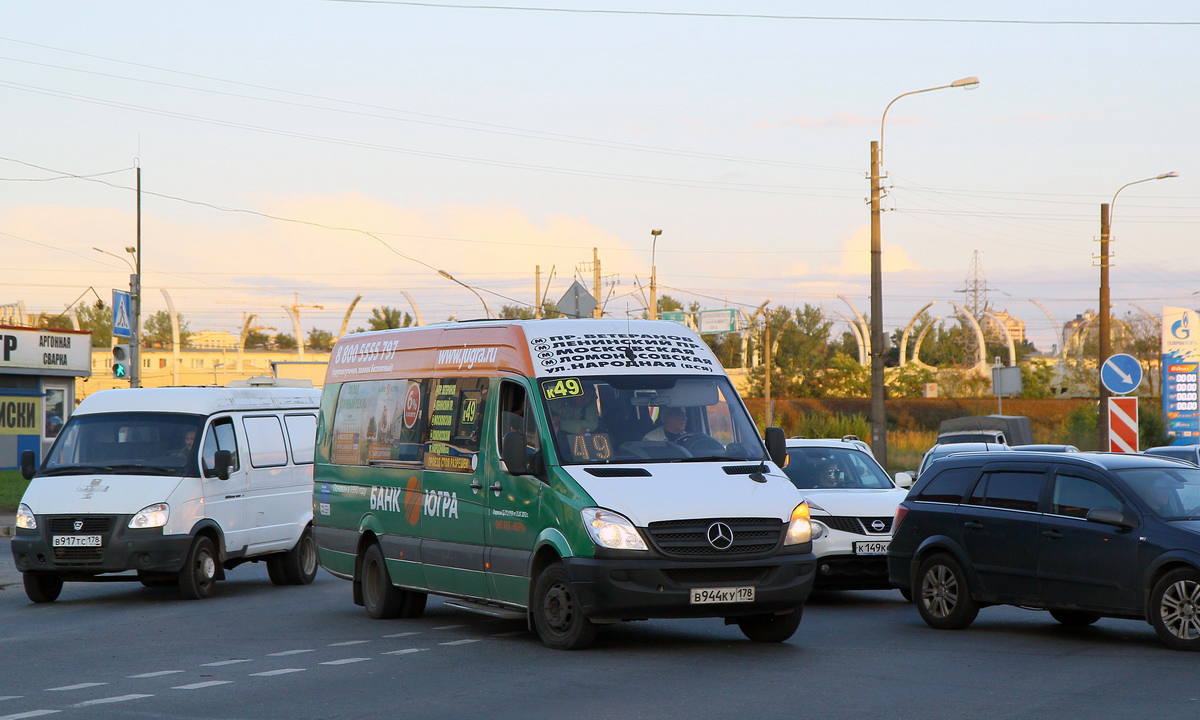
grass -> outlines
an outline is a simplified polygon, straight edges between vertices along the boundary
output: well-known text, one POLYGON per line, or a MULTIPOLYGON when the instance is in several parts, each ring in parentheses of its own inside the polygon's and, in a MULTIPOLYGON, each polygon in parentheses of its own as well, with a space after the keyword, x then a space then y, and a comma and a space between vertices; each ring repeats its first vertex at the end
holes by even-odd
POLYGON ((14 513, 29 482, 22 477, 19 470, 0 470, 0 513, 14 513))
POLYGON ((888 433, 888 462, 890 472, 894 473, 900 471, 915 471, 919 466, 924 455, 937 441, 937 432, 932 430, 928 431, 904 430, 893 430, 888 433))

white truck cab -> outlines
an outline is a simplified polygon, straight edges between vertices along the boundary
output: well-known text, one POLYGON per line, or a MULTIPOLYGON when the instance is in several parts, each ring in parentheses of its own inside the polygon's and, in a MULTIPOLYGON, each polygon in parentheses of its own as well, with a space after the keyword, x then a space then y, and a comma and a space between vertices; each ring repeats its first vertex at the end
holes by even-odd
POLYGON ((186 599, 206 598, 226 570, 248 561, 266 560, 274 584, 308 584, 316 575, 316 553, 311 536, 313 451, 320 391, 312 388, 270 386, 265 381, 242 387, 193 387, 105 390, 89 396, 78 407, 39 468, 31 452, 22 457, 22 471, 30 483, 19 505, 11 551, 31 601, 52 603, 60 594, 64 581, 138 580, 147 586, 177 585, 186 599))

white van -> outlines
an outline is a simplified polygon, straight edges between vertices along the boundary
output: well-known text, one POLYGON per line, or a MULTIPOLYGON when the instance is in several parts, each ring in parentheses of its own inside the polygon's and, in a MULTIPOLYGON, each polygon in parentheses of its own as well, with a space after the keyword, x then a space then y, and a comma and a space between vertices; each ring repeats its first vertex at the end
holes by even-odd
POLYGON ((207 598, 225 571, 245 562, 265 560, 273 584, 310 584, 318 566, 311 532, 313 451, 320 392, 310 387, 275 387, 265 378, 246 387, 192 387, 106 390, 90 395, 77 408, 39 468, 31 451, 22 455, 22 473, 31 481, 18 508, 12 551, 29 599, 40 604, 56 600, 65 581, 139 580, 147 587, 177 585, 185 599, 207 598))

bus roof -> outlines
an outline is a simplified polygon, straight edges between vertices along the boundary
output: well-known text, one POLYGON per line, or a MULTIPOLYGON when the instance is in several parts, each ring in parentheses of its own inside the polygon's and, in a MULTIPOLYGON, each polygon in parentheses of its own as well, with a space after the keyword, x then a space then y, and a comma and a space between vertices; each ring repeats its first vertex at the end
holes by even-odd
POLYGON ((224 411, 244 410, 315 409, 319 406, 320 390, 309 388, 274 388, 169 387, 103 390, 90 395, 81 402, 74 414, 121 412, 164 412, 207 415, 224 411))

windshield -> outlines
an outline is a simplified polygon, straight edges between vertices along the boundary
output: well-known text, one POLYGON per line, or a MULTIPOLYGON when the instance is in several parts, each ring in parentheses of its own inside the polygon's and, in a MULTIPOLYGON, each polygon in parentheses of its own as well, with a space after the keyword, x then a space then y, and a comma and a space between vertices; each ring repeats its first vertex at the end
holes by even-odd
POLYGON ((197 435, 204 422, 203 416, 169 413, 129 412, 73 416, 63 429, 39 473, 45 475, 108 472, 112 473, 199 476, 196 460, 197 435))
POLYGON ((1114 471, 1136 495, 1150 512, 1165 520, 1195 519, 1200 516, 1200 468, 1147 468, 1118 470, 1114 471))
POLYGON ((841 448, 811 447, 792 447, 787 449, 788 459, 784 472, 798 489, 891 489, 893 485, 880 466, 870 458, 860 451, 841 448))
POLYGON ((619 375, 539 379, 539 392, 553 430, 553 440, 561 464, 632 463, 716 460, 761 461, 766 455, 761 437, 725 376, 710 377, 659 375, 619 375))

